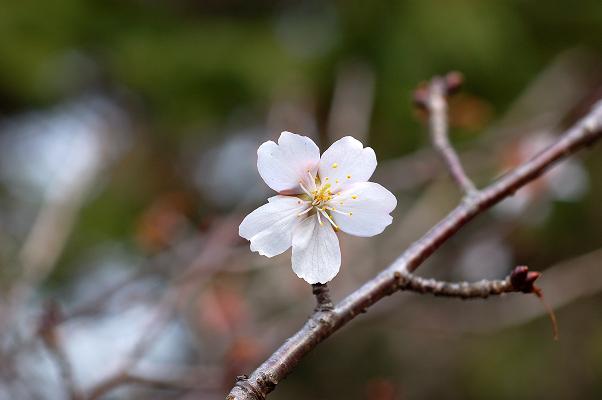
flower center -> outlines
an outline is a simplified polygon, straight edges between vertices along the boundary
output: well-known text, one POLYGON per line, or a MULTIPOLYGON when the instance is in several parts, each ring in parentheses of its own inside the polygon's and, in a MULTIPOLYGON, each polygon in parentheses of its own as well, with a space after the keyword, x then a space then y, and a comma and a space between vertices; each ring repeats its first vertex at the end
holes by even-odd
POLYGON ((312 204, 314 206, 322 206, 333 198, 333 195, 330 189, 331 185, 330 184, 326 184, 315 190, 310 194, 313 199, 312 204))
MULTIPOLYGON (((334 227, 335 231, 339 231, 339 228, 332 218, 329 212, 339 212, 333 207, 329 205, 329 203, 335 195, 331 190, 331 184, 327 183, 310 192, 303 184, 303 181, 298 183, 303 190, 307 199, 311 204, 308 208, 298 214, 299 217, 314 210, 320 225, 323 225, 322 216, 334 227)), ((315 178, 316 183, 320 183, 319 179, 315 178)), ((314 179, 312 175, 308 172, 311 178, 314 179)))

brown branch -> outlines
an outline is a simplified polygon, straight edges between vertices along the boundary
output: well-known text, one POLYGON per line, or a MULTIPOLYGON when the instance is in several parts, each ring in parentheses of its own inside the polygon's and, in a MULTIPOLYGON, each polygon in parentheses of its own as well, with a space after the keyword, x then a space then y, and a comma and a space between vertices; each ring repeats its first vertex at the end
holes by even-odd
POLYGON ((531 293, 535 293, 539 290, 533 285, 535 281, 541 274, 534 271, 529 271, 527 266, 517 266, 504 280, 483 280, 476 282, 448 282, 420 277, 406 271, 394 274, 397 280, 399 290, 404 291, 411 291, 424 294, 432 294, 436 296, 449 297, 454 297, 465 299, 486 298, 490 296, 514 292, 531 293))
POLYGON ((462 76, 458 73, 451 72, 444 77, 434 77, 427 87, 419 88, 415 95, 416 101, 426 109, 429 115, 429 124, 431 139, 435 148, 446 165, 452 177, 467 196, 477 191, 475 185, 466 174, 458 156, 456 152, 450 144, 449 137, 447 95, 459 88, 462 81, 462 76))
POLYGON ((416 269, 446 241, 475 217, 518 190, 541 175, 555 163, 582 148, 590 145, 602 136, 602 102, 598 102, 590 112, 555 143, 524 164, 515 169, 473 196, 469 196, 426 234, 407 249, 402 255, 387 268, 344 299, 330 313, 314 313, 300 330, 291 337, 248 377, 242 377, 227 396, 227 400, 262 400, 295 368, 302 358, 319 344, 373 304, 399 290, 398 276, 416 269))

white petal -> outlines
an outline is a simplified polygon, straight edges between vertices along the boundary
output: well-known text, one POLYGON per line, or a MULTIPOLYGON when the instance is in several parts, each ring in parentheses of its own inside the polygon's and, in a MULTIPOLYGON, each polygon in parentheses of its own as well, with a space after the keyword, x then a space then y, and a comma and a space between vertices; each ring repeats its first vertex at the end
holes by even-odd
POLYGON ((292 247, 292 267, 297 276, 311 284, 318 283, 325 283, 333 279, 339 271, 341 262, 341 256, 338 238, 331 225, 327 222, 319 225, 316 215, 306 217, 302 222, 297 225, 293 234, 292 247))
POLYGON ((394 195, 389 191, 377 183, 371 182, 361 182, 344 187, 334 198, 329 204, 339 212, 331 212, 332 217, 341 230, 349 234, 357 236, 367 237, 376 235, 380 233, 392 222, 392 217, 388 214, 393 211, 397 205, 397 201, 394 195))
POLYGON ((364 148, 361 142, 349 136, 347 136, 333 143, 323 154, 320 161, 319 170, 319 175, 322 183, 331 183, 333 192, 343 185, 355 182, 363 182, 368 181, 375 169, 377 164, 375 153, 371 147, 364 148))
POLYGON ((300 181, 309 186, 315 185, 309 178, 308 169, 315 177, 320 156, 319 149, 316 145, 310 138, 285 131, 281 133, 277 144, 272 141, 268 141, 262 144, 257 151, 258 155, 257 167, 261 176, 268 186, 280 193, 285 194, 298 194, 303 192, 299 184, 300 181))
POLYGON ((307 208, 307 202, 302 201, 296 197, 290 196, 275 196, 270 198, 268 203, 255 210, 245 217, 239 228, 239 232, 240 236, 251 241, 250 249, 270 258, 287 250, 291 246, 292 240, 292 233, 295 227, 300 221, 302 217, 297 216, 300 212, 307 208))

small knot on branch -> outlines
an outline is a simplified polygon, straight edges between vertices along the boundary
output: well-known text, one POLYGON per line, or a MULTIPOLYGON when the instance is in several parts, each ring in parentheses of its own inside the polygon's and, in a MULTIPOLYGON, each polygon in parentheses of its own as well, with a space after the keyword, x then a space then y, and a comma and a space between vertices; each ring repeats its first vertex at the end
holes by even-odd
POLYGON ((316 312, 333 311, 333 304, 330 295, 329 290, 326 284, 316 283, 318 284, 312 284, 312 292, 316 298, 317 302, 317 305, 315 309, 316 312))

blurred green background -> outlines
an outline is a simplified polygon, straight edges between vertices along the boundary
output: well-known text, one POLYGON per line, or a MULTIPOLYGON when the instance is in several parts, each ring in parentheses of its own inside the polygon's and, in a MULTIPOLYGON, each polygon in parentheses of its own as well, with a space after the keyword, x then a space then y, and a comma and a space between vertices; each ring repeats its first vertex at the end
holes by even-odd
MULTIPOLYGON (((126 153, 110 169, 103 182, 83 206, 69 238, 39 296, 59 292, 87 271, 90 250, 102 243, 119 243, 128 253, 144 257, 157 252, 157 239, 145 219, 150 207, 167 196, 177 196, 177 207, 199 229, 233 209, 235 203, 215 199, 202 182, 204 169, 196 164, 200 153, 253 128, 255 137, 268 138, 289 127, 269 120, 280 104, 291 104, 309 116, 308 134, 320 139, 323 149, 332 139, 329 121, 338 76, 350 65, 367 72, 373 91, 366 144, 372 146, 381 160, 392 160, 430 146, 421 117, 412 104, 412 92, 420 82, 454 69, 466 76, 464 94, 451 109, 460 115, 452 136, 462 150, 481 142, 488 127, 511 109, 519 95, 561 57, 575 59, 586 85, 557 124, 563 128, 586 110, 595 96, 602 94, 602 69, 598 59, 602 52, 602 4, 599 0, 561 1, 495 1, 463 0, 298 2, 294 1, 178 0, 78 0, 20 1, 0 0, 0 119, 10 121, 30 112, 48 110, 94 92, 115 100, 132 121, 126 153), (191 170, 202 168, 194 179, 191 170)), ((272 395, 274 399, 333 399, 460 398, 465 399, 602 398, 602 296, 596 292, 559 309, 561 342, 552 342, 545 315, 533 321, 483 333, 453 331, 435 323, 429 328, 398 321, 384 313, 365 322, 359 321, 327 341, 272 395)), ((602 152, 597 147, 583 159, 589 182, 586 191, 575 201, 552 201, 551 210, 535 224, 486 218, 458 241, 479 238, 479 229, 513 225, 499 234, 515 260, 540 269, 594 250, 602 245, 602 152)), ((4 286, 20 271, 10 263, 35 213, 25 211, 25 222, 6 223, 9 214, 23 203, 4 181, 1 206, 5 211, 2 253, 4 286)), ((414 297, 388 312, 401 314, 420 302, 427 315, 449 301, 457 314, 464 302, 414 297)), ((405 206, 422 195, 425 184, 400 194, 399 218, 405 206)), ((471 169, 480 185, 497 175, 497 165, 471 169)), ((446 250, 457 262, 462 245, 454 242, 446 250)), ((301 324, 303 313, 284 329, 288 334, 301 324)), ((435 259, 431 272, 443 269, 450 263, 435 259)), ((26 201, 38 206, 43 200, 32 195, 26 201)), ((498 149, 493 145, 485 156, 497 157, 498 149)), ((530 110, 546 112, 544 101, 530 110)), ((565 83, 562 73, 551 85, 565 83)), ((5 124, 0 135, 12 134, 5 124)), ((453 200, 453 187, 446 192, 453 200)), ((38 158, 29 161, 35 169, 38 158)))

